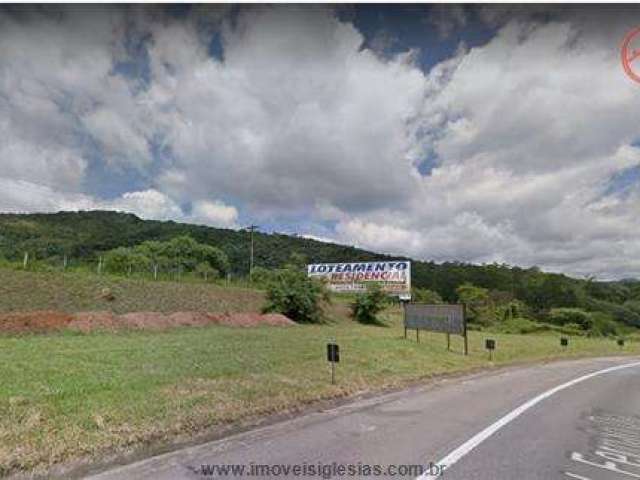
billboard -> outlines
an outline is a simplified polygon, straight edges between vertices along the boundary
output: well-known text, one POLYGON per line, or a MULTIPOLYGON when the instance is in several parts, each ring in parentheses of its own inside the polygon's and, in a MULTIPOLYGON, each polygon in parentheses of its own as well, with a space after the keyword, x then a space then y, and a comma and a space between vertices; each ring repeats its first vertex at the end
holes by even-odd
POLYGON ((455 304, 454 305, 448 304, 432 305, 413 303, 404 305, 404 320, 405 328, 412 329, 419 329, 454 334, 465 335, 466 329, 463 305, 455 304))
POLYGON ((398 296, 404 299, 410 299, 411 283, 411 262, 404 260, 396 260, 394 261, 370 262, 342 263, 333 263, 311 264, 307 266, 307 276, 325 280, 330 290, 337 292, 363 292, 367 290, 367 286, 377 282, 383 290, 389 294, 398 296))

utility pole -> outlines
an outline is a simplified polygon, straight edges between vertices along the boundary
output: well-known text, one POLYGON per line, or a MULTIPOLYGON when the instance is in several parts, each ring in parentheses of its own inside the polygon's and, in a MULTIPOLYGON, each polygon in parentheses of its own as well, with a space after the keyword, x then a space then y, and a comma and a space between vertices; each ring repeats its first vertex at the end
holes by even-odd
POLYGON ((250 232, 250 259, 249 278, 250 283, 252 280, 252 274, 254 262, 254 231, 258 229, 260 227, 257 225, 253 225, 253 224, 247 227, 246 226, 246 230, 250 232))

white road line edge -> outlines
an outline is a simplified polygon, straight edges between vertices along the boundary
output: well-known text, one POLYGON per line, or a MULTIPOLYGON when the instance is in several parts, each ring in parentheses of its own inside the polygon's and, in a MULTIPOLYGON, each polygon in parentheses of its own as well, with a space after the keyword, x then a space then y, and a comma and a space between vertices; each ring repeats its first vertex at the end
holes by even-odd
MULTIPOLYGON (((484 441, 505 426, 528 410, 547 398, 560 391, 597 376, 623 369, 640 366, 640 362, 626 364, 610 367, 584 375, 557 386, 539 395, 519 406, 483 430, 478 433, 440 460, 435 465, 445 466, 444 472, 446 476, 447 470, 484 441)), ((436 478, 441 475, 430 474, 428 471, 415 479, 417 480, 426 480, 432 478, 436 478)))

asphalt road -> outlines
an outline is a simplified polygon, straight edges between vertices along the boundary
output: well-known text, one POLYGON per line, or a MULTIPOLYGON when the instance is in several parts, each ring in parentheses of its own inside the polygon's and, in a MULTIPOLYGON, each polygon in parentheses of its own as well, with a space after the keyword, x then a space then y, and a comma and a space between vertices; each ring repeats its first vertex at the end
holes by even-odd
POLYGON ((593 480, 640 479, 640 365, 616 369, 610 368, 640 362, 637 358, 610 358, 573 361, 515 368, 440 381, 432 385, 361 401, 326 411, 311 413, 298 418, 213 442, 159 456, 90 477, 95 480, 128 479, 194 479, 249 476, 257 478, 324 478, 320 475, 303 475, 314 469, 332 478, 373 478, 388 477, 416 479, 422 473, 417 469, 431 466, 432 477, 426 470, 421 478, 502 480, 564 479, 593 480), (220 469, 228 465, 239 465, 246 474, 224 475, 220 469), (585 376, 605 369, 611 369, 590 377, 585 376))

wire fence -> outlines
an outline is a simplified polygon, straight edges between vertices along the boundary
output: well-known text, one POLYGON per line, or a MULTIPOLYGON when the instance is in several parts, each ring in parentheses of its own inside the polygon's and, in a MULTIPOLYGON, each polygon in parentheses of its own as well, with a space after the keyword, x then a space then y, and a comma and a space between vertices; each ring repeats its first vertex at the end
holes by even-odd
POLYGON ((221 285, 248 286, 254 286, 250 281, 248 276, 232 272, 220 273, 214 269, 199 271, 187 268, 179 262, 165 263, 152 263, 148 265, 137 265, 132 263, 127 265, 110 265, 103 255, 91 260, 75 258, 69 256, 55 257, 49 257, 38 259, 31 255, 25 253, 22 261, 13 261, 0 258, 0 267, 9 269, 36 272, 63 273, 81 273, 101 275, 120 278, 125 278, 148 281, 161 281, 205 283, 221 285))

